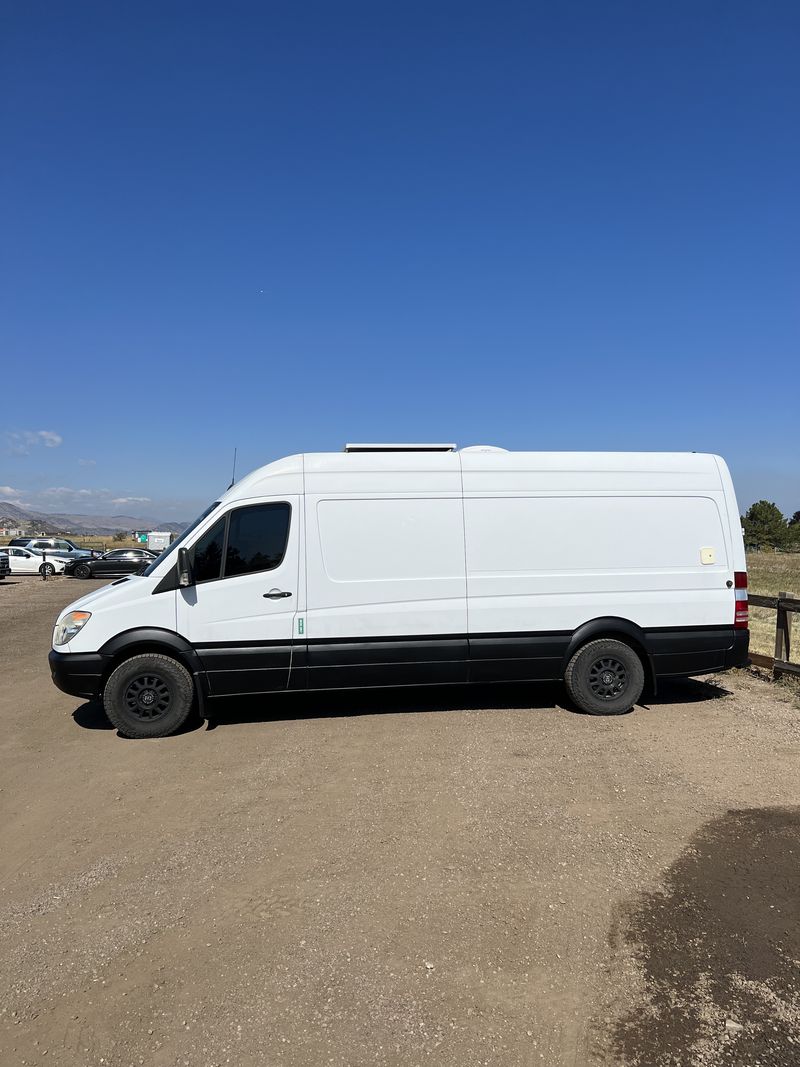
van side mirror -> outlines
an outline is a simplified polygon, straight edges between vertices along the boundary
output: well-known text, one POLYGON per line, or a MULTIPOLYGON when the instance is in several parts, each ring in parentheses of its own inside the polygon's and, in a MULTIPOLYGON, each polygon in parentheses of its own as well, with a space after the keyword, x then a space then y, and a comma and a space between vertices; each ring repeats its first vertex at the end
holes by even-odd
POLYGON ((184 547, 178 549, 177 567, 178 573, 178 583, 179 587, 189 587, 193 585, 194 581, 190 559, 188 550, 184 547))

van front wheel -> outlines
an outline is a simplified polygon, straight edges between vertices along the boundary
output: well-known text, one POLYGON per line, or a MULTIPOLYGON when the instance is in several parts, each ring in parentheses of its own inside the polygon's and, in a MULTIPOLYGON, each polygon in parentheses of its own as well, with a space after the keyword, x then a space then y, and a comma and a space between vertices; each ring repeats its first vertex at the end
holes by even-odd
POLYGON ((145 738, 164 737, 177 731, 185 722, 191 710, 193 697, 192 675, 179 663, 170 657, 152 653, 134 656, 120 664, 111 674, 104 688, 103 703, 108 718, 124 737, 145 738))
POLYGON ((590 714, 601 715, 613 715, 625 713, 639 700, 644 686, 644 671, 641 661, 635 651, 623 642, 611 639, 601 639, 590 642, 577 651, 568 664, 564 679, 569 696, 579 709, 590 714))

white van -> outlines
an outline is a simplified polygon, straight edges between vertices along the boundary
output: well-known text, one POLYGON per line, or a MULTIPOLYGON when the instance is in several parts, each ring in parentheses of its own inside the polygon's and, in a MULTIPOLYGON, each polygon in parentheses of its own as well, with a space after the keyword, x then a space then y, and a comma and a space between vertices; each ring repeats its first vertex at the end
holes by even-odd
POLYGON ((709 454, 509 452, 489 445, 457 450, 453 445, 348 445, 343 453, 295 455, 261 467, 228 489, 142 574, 121 579, 74 602, 56 621, 50 663, 55 685, 75 696, 103 699, 109 719, 127 737, 165 736, 182 726, 194 702, 205 715, 209 702, 244 694, 340 688, 563 679, 574 702, 587 713, 615 714, 627 711, 659 678, 712 672, 747 663, 748 621, 744 546, 732 482, 724 460, 709 454))

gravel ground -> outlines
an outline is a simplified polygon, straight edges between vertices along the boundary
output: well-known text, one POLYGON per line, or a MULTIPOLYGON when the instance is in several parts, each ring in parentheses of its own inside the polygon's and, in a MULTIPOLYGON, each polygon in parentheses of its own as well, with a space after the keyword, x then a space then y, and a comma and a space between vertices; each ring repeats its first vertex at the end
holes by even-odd
POLYGON ((800 710, 791 692, 743 672, 665 686, 656 701, 621 718, 603 719, 572 713, 558 687, 509 687, 288 696, 229 704, 211 723, 156 742, 119 739, 99 710, 55 690, 45 664, 52 624, 61 607, 98 583, 7 578, 0 586, 2 663, 0 767, 0 851, 4 888, 0 914, 0 1064, 127 1065, 441 1065, 728 1064, 790 1065, 800 1063, 800 710))

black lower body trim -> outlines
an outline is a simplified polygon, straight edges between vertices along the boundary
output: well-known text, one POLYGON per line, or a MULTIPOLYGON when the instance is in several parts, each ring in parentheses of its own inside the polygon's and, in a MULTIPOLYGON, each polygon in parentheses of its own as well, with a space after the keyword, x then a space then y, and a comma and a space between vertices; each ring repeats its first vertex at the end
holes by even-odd
POLYGON ((288 687, 292 655, 292 646, 290 642, 277 642, 273 644, 255 644, 198 646, 197 651, 207 678, 210 697, 229 696, 284 690, 288 687))
MULTIPOLYGON (((465 635, 446 635, 441 637, 381 638, 362 641, 311 641, 305 647, 308 689, 336 688, 463 683, 468 681, 468 643, 465 635)), ((294 656, 292 670, 301 669, 302 656, 294 656)))
MULTIPOLYGON (((291 690, 315 690, 496 682, 561 680, 570 651, 571 631, 554 632, 397 637, 264 643, 216 643, 183 650, 194 658, 193 673, 202 696, 213 698, 291 690)), ((691 676, 747 665, 749 632, 731 627, 657 628, 638 632, 656 678, 691 676)), ((65 653, 50 651, 49 662, 54 683, 66 693, 90 699, 99 697, 110 656, 99 653, 65 653)))
POLYGON ((651 656, 657 678, 689 676, 720 671, 733 667, 746 665, 748 661, 749 630, 735 630, 732 626, 719 628, 694 628, 683 630, 652 630, 646 632, 647 646, 651 656))
POLYGON ((552 633, 501 634, 471 635, 469 639, 469 681, 478 683, 487 682, 521 680, 553 680, 561 677, 564 656, 568 647, 571 634, 565 631, 552 633))

